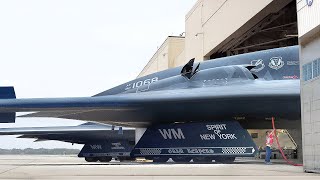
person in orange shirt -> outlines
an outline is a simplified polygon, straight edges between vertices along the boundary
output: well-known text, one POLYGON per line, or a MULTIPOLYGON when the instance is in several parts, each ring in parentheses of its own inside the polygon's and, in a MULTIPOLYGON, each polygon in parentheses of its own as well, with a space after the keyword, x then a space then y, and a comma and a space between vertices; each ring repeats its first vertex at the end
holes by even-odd
POLYGON ((272 146, 274 138, 274 134, 273 131, 267 131, 266 134, 266 152, 265 163, 268 164, 273 164, 270 161, 270 160, 272 153, 272 146))

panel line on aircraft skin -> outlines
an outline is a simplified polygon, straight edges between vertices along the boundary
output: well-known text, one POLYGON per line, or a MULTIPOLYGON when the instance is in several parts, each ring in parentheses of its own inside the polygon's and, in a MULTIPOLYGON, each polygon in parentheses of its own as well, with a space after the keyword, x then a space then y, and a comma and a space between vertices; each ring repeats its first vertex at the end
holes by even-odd
POLYGON ((135 148, 138 149, 175 149, 182 148, 180 149, 193 148, 255 148, 253 147, 171 147, 169 148, 135 148))
MULTIPOLYGON (((224 156, 229 155, 227 156, 234 155, 251 155, 254 153, 223 153, 225 154, 221 153, 217 153, 215 154, 153 154, 151 155, 162 156, 164 155, 169 156, 224 156)), ((150 155, 148 154, 133 154, 138 157, 139 157, 139 155, 143 156, 150 155)))
POLYGON ((130 152, 112 152, 110 153, 82 153, 83 156, 90 156, 92 154, 102 156, 116 156, 120 154, 123 155, 130 155, 130 152))
MULTIPOLYGON (((107 111, 111 110, 118 111, 133 111, 137 110, 142 109, 141 107, 137 107, 135 108, 125 108, 117 109, 107 108, 103 108, 87 110, 83 110, 75 112, 63 114, 57 115, 59 116, 54 116, 56 118, 64 118, 65 116, 74 115, 78 115, 82 113, 85 113, 97 111, 107 111)), ((28 117, 48 117, 48 113, 51 113, 60 112, 60 110, 49 110, 47 111, 43 111, 41 112, 45 112, 46 114, 42 116, 31 116, 35 113, 31 113, 18 116, 16 117, 23 117, 21 118, 28 117)), ((37 114, 42 111, 36 111, 37 114)), ((65 111, 63 112, 68 112, 69 110, 65 111)), ((49 114, 49 117, 54 117, 52 116, 50 116, 49 114)), ((72 111, 71 109, 70 111, 72 111)))
MULTIPOLYGON (((69 113, 68 115, 76 114, 86 112, 96 111, 107 110, 122 111, 135 110, 142 109, 141 107, 137 107, 131 108, 133 107, 127 108, 122 108, 122 105, 121 108, 105 107, 104 106, 94 109, 80 111, 76 113, 69 113)), ((40 107, 44 109, 42 112, 56 112, 60 112, 63 107, 57 107, 53 108, 49 107, 40 107)), ((90 106, 80 106, 78 107, 71 107, 67 110, 73 111, 71 110, 78 110, 80 108, 93 108, 90 106)), ((30 108, 23 108, 24 111, 19 111, 22 112, 29 112, 35 109, 32 107, 30 108)), ((31 115, 29 114, 25 114, 17 117, 24 117, 26 115, 31 115)), ((4 110, 6 110, 6 108, 2 108, 1 111, 2 109, 1 113, 4 110)), ((40 112, 42 111, 37 110, 39 111, 34 111, 36 112, 40 112)), ((61 115, 64 116, 65 114, 61 115)))

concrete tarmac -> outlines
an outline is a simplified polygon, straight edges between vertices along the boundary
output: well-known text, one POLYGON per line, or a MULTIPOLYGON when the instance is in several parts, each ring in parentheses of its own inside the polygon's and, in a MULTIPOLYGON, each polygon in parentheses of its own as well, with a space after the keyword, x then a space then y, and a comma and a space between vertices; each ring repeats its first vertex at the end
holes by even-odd
POLYGON ((73 156, 37 155, 0 155, 0 179, 124 179, 128 180, 135 179, 143 180, 148 179, 158 180, 165 179, 221 179, 267 179, 271 180, 285 179, 289 179, 293 180, 298 179, 320 179, 320 174, 304 173, 302 167, 290 166, 279 160, 274 161, 273 165, 265 165, 262 160, 236 159, 235 164, 218 164, 214 163, 210 164, 176 164, 172 163, 162 164, 155 164, 144 162, 119 162, 113 161, 109 163, 86 163, 84 159, 73 156))

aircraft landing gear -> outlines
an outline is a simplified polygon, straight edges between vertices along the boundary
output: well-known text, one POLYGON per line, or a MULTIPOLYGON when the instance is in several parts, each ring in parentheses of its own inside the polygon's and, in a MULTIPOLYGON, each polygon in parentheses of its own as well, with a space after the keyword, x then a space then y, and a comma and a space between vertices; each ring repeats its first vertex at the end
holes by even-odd
POLYGON ((193 158, 193 162, 198 163, 211 163, 213 159, 212 157, 205 157, 201 156, 203 157, 195 157, 193 158))
POLYGON ((120 161, 120 162, 129 161, 133 161, 136 159, 134 158, 133 158, 125 156, 121 156, 116 159, 120 161))
POLYGON ((228 164, 233 163, 235 161, 235 157, 226 157, 220 156, 222 157, 218 157, 214 158, 215 161, 219 163, 228 164))
POLYGON ((85 157, 85 160, 88 162, 97 162, 99 159, 96 157, 85 157))
POLYGON ((112 159, 112 157, 108 156, 104 157, 99 157, 99 161, 102 162, 110 162, 112 159))
POLYGON ((174 162, 185 163, 190 162, 192 158, 193 157, 188 157, 178 156, 176 157, 172 157, 172 159, 174 162))
POLYGON ((170 159, 167 157, 162 157, 156 156, 158 157, 154 157, 152 158, 153 162, 166 162, 170 159))

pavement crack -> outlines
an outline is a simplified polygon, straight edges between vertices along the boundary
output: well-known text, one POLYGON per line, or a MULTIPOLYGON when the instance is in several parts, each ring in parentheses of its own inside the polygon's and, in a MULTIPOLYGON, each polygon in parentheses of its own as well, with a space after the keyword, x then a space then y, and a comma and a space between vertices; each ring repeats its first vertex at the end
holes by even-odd
POLYGON ((33 162, 37 160, 33 160, 29 162, 28 163, 16 165, 16 166, 1 172, 0 171, 0 175, 2 175, 8 172, 16 169, 21 167, 26 166, 29 164, 33 163, 33 162))

